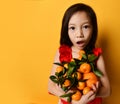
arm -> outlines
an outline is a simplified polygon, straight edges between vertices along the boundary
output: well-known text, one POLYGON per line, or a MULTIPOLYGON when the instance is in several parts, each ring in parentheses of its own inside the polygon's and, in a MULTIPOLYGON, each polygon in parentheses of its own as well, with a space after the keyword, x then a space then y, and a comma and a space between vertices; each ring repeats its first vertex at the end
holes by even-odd
MULTIPOLYGON (((60 96, 64 94, 64 91, 62 89, 49 79, 48 86, 48 91, 52 94, 59 97, 60 96)), ((79 101, 75 101, 73 99, 71 104, 86 104, 90 101, 94 99, 96 94, 94 91, 91 91, 87 94, 82 96, 80 100, 79 101)), ((51 72, 51 75, 54 75, 55 74, 57 65, 53 65, 51 72)), ((58 53, 56 53, 54 62, 60 62, 59 59, 59 51, 56 52, 58 53)), ((67 98, 61 98, 64 99, 66 102, 67 100, 67 98)))
MULTIPOLYGON (((52 94, 59 97, 60 96, 64 94, 64 91, 56 84, 49 79, 48 84, 48 91, 52 94)), ((51 74, 49 75, 55 75, 56 70, 57 66, 58 65, 53 64, 52 71, 51 69, 51 74)), ((57 50, 54 60, 54 62, 60 62, 59 59, 59 50, 57 50)))
POLYGON ((97 62, 97 66, 99 70, 104 74, 102 75, 104 76, 100 77, 101 86, 97 94, 98 97, 105 97, 109 96, 111 92, 109 80, 105 69, 105 65, 104 60, 102 55, 101 54, 97 62))

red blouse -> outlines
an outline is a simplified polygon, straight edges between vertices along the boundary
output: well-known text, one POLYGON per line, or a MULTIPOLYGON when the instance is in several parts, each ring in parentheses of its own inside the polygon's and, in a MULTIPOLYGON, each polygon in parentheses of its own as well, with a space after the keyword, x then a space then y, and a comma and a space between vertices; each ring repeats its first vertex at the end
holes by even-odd
MULTIPOLYGON (((60 56, 59 57, 60 62, 70 62, 72 58, 72 51, 71 47, 70 47, 66 45, 61 45, 59 49, 60 56)), ((100 98, 96 98, 87 104, 102 104, 102 98, 98 97, 100 98)), ((99 56, 102 52, 101 48, 94 48, 93 51, 94 55, 99 56)), ((61 100, 62 104, 71 104, 71 103, 66 101, 62 99, 61 100)))

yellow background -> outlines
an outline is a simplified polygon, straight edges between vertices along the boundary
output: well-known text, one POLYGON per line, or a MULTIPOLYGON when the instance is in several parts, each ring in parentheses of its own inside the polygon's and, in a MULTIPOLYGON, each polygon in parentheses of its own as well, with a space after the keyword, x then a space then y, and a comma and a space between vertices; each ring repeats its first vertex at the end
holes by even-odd
POLYGON ((120 60, 120 18, 120 12, 119 14, 120 6, 120 0, 1 0, 0 3, 0 104, 57 104, 58 98, 48 94, 47 89, 47 85, 50 72, 52 65, 55 52, 59 45, 59 37, 61 25, 61 21, 65 10, 72 4, 80 2, 86 3, 91 6, 92 6, 95 11, 97 15, 99 28, 99 36, 97 42, 98 46, 102 47, 104 52, 103 54, 105 58, 107 70, 109 76, 112 89, 112 95, 106 99, 104 104, 116 104, 120 103, 120 60))

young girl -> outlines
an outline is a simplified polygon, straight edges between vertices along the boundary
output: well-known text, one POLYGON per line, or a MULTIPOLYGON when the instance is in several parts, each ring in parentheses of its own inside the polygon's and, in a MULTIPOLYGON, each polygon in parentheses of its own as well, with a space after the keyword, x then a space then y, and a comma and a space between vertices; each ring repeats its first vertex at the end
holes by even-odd
MULTIPOLYGON (((95 45, 97 37, 97 32, 98 32, 96 15, 92 8, 91 7, 87 5, 82 3, 77 3, 79 4, 75 4, 68 8, 64 15, 62 23, 61 34, 60 43, 60 47, 57 51, 54 62, 61 62, 61 57, 63 57, 63 59, 70 58, 78 58, 79 56, 79 54, 78 54, 80 50, 96 50, 95 45), (63 54, 61 51, 61 50, 65 49, 63 54), (67 51, 69 50, 70 52, 67 51), (65 47, 67 48, 64 48, 65 47), (64 54, 66 55, 63 55, 64 54)), ((102 54, 100 54, 98 59, 96 63, 97 67, 103 74, 103 75, 100 79, 96 84, 92 85, 92 91, 88 92, 86 95, 82 95, 81 99, 78 101, 71 100, 71 104, 101 104, 102 102, 102 98, 106 97, 110 95, 110 86, 109 82, 105 68, 105 66, 102 54)), ((48 87, 49 93, 59 97, 65 93, 59 86, 50 80, 49 79, 48 87)), ((59 100, 59 104, 69 104, 65 98, 60 98, 59 100)), ((55 75, 57 65, 53 65, 52 72, 51 70, 51 75, 55 75)))

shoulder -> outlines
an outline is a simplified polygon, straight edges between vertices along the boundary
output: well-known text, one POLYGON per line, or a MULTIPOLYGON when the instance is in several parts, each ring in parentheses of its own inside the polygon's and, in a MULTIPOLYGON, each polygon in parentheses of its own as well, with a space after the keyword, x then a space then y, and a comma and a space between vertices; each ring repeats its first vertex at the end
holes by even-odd
POLYGON ((55 54, 54 61, 55 62, 60 62, 59 57, 60 55, 59 50, 58 48, 55 54))
POLYGON ((107 73, 106 74, 106 69, 104 59, 102 54, 101 54, 98 59, 97 62, 97 68, 102 72, 105 77, 107 73))
POLYGON ((98 69, 104 73, 105 73, 105 64, 104 59, 102 53, 102 49, 100 48, 94 48, 93 51, 94 55, 96 55, 98 57, 97 64, 98 69))

